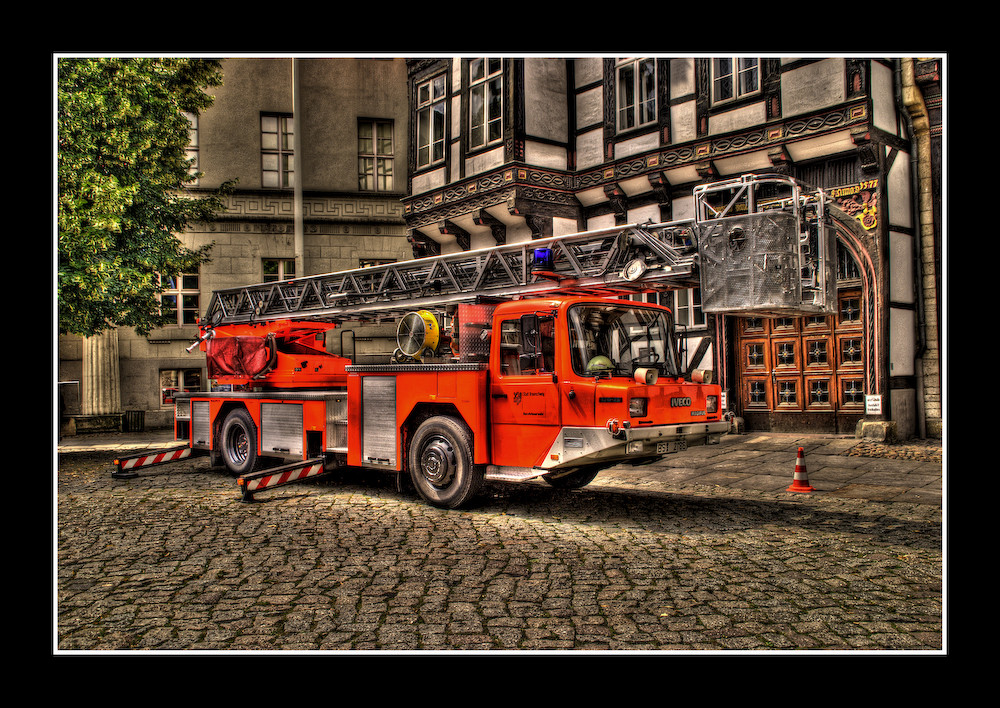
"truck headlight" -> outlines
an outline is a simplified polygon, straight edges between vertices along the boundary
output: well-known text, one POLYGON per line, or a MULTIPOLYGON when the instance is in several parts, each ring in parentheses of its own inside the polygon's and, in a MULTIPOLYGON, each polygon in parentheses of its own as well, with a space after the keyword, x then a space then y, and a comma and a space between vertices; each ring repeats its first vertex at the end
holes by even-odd
POLYGON ((718 396, 711 395, 707 396, 706 403, 706 412, 710 414, 718 411, 718 396))
POLYGON ((644 417, 647 412, 648 398, 631 398, 629 402, 629 413, 631 417, 644 417))

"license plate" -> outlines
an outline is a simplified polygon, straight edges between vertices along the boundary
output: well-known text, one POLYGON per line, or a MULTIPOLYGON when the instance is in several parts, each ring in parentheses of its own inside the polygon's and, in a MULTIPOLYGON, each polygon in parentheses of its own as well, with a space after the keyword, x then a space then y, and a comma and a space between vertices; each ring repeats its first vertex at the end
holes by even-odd
POLYGON ((657 444, 657 454, 665 454, 674 453, 686 450, 687 444, 685 440, 679 440, 681 441, 659 442, 657 444))

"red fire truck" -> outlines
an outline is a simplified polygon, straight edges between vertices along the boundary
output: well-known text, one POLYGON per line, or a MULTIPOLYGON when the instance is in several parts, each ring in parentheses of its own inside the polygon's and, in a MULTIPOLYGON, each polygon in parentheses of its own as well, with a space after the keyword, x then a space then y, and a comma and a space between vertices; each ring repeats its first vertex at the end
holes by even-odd
POLYGON ((541 478, 557 487, 581 487, 609 466, 646 464, 694 445, 715 443, 729 429, 712 371, 688 371, 682 363, 670 310, 629 296, 701 284, 706 312, 828 312, 832 307, 831 238, 826 232, 823 195, 784 178, 753 176, 696 189, 697 216, 691 221, 626 226, 214 292, 195 347, 204 352, 212 391, 176 395, 175 449, 117 460, 116 476, 127 477, 143 466, 202 453, 237 476, 245 501, 262 491, 338 469, 377 469, 407 475, 423 500, 453 509, 471 501, 486 480, 519 481, 541 478), (396 323, 395 349, 378 362, 347 353, 344 334, 389 321, 396 323), (328 334, 341 328, 339 352, 332 354, 328 334))

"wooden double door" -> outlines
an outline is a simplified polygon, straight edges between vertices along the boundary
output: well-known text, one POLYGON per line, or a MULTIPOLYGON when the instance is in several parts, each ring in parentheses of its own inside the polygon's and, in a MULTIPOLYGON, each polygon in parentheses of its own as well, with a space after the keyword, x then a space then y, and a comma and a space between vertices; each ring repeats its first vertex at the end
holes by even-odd
POLYGON ((750 317, 736 319, 735 348, 738 370, 738 410, 743 417, 748 430, 815 431, 849 433, 864 414, 865 400, 864 380, 865 356, 860 289, 846 289, 839 292, 837 313, 833 315, 779 318, 750 317))

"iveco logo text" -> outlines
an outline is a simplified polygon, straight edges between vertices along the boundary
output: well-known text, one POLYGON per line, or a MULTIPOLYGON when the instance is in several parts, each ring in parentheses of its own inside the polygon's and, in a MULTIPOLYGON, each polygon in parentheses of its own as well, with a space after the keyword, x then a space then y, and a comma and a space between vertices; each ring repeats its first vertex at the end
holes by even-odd
POLYGON ((675 397, 670 399, 670 403, 671 407, 689 407, 692 403, 692 399, 689 397, 675 397))

